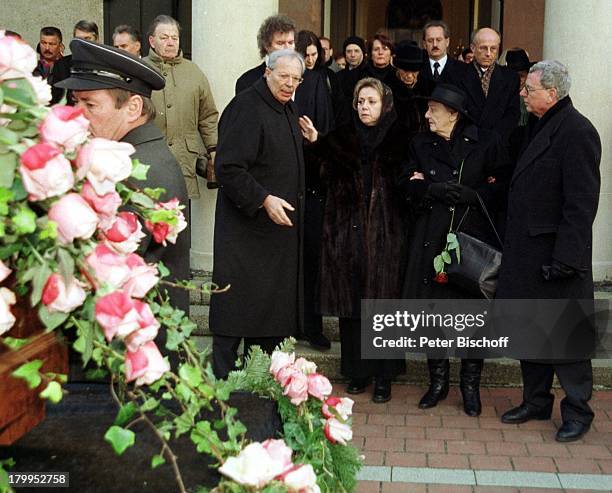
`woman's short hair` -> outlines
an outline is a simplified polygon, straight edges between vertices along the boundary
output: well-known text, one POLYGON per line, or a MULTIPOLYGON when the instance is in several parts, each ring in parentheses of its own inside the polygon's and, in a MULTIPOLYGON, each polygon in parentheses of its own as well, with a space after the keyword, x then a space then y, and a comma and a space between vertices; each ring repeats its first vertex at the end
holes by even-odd
POLYGON ((322 64, 323 60, 323 51, 322 46, 319 39, 315 33, 311 31, 303 30, 298 32, 296 40, 295 49, 305 58, 307 47, 312 45, 316 47, 318 55, 314 68, 318 68, 322 64))
POLYGON ((257 41, 261 58, 265 57, 267 53, 267 49, 271 43, 274 33, 279 32, 283 33, 294 32, 296 31, 296 26, 292 19, 285 15, 276 15, 268 17, 264 20, 259 29, 257 36, 257 41))
POLYGON ((379 41, 382 45, 386 47, 390 50, 392 55, 395 53, 395 46, 391 39, 384 34, 376 34, 369 43, 368 50, 371 57, 375 40, 376 41, 379 41))
POLYGON ((372 77, 364 78, 358 81, 355 87, 353 95, 353 107, 356 111, 360 91, 365 88, 373 88, 379 95, 383 104, 382 113, 385 113, 389 111, 393 108, 393 98, 391 89, 379 80, 372 77))
POLYGON ((567 67, 559 61, 553 60, 542 60, 531 67, 528 73, 541 72, 540 81, 542 87, 548 89, 555 88, 557 92, 558 101, 568 96, 571 85, 571 78, 567 67))
POLYGON ((300 53, 292 49, 284 49, 275 51, 269 54, 267 62, 267 67, 271 70, 275 70, 277 63, 280 58, 289 58, 300 62, 301 69, 301 73, 303 76, 305 69, 305 63, 303 58, 300 53))

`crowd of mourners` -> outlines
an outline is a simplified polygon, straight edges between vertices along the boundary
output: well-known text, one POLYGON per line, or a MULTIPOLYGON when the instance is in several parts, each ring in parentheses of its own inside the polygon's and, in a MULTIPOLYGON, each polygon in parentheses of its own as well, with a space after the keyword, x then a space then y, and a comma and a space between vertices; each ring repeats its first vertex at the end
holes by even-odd
MULTIPOLYGON (((497 290, 497 298, 592 298, 591 237, 598 202, 601 144, 595 128, 571 105, 569 70, 559 61, 531 62, 525 50, 515 47, 500 54, 501 35, 487 26, 473 32, 470 44, 455 60, 449 51, 451 33, 446 23, 435 19, 424 24, 421 43, 393 40, 382 30, 367 41, 357 36, 348 37, 334 56, 330 39, 298 28, 290 18, 279 14, 265 19, 256 38, 263 62, 238 77, 234 97, 219 119, 207 78, 195 64, 183 58, 179 45, 180 24, 167 15, 156 18, 148 32, 149 56, 140 61, 141 35, 129 25, 115 28, 112 47, 99 52, 96 24, 80 20, 74 29, 73 58, 61 56, 61 32, 51 27, 41 29, 37 73, 54 85, 54 103, 68 90, 69 103, 82 107, 92 123, 93 135, 126 140, 122 128, 110 129, 108 118, 96 119, 95 93, 117 86, 130 92, 126 74, 148 87, 139 93, 144 105, 154 105, 149 117, 160 129, 186 183, 182 193, 192 199, 200 196, 196 174, 206 177, 209 188, 218 187, 215 230, 213 283, 232 288, 211 298, 214 372, 222 379, 233 369, 240 343, 270 351, 286 336, 297 336, 324 350, 331 347, 323 332, 322 316, 339 317, 341 372, 348 380, 347 392, 358 395, 374 382, 372 400, 381 403, 391 399, 391 381, 406 371, 405 360, 361 358, 361 299, 467 299, 479 296, 451 282, 434 260, 446 248, 448 232, 461 220, 460 230, 503 251, 497 290), (140 66, 145 63, 166 81, 161 83, 140 66), (92 67, 92 60, 99 55, 102 68, 92 67)), ((525 387, 524 402, 501 417, 506 424, 549 418, 554 400, 550 390, 555 372, 565 391, 558 441, 573 441, 587 432, 594 415, 588 404, 592 388, 591 362, 521 362, 525 387)), ((480 387, 483 359, 461 359, 460 386, 465 414, 477 417, 481 412, 480 387)), ((418 407, 435 407, 449 392, 449 360, 429 358, 430 385, 418 407)), ((185 250, 179 264, 189 257, 185 250)))

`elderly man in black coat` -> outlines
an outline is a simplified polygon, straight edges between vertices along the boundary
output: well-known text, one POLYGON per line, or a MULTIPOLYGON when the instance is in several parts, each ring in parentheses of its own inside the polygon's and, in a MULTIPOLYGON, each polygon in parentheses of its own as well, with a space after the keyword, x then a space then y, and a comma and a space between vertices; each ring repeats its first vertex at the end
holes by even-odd
POLYGON ((301 328, 303 304, 302 261, 302 219, 304 204, 304 180, 303 139, 298 123, 298 113, 292 97, 296 88, 301 82, 305 67, 301 55, 293 50, 279 50, 269 55, 264 77, 234 98, 224 111, 219 124, 219 138, 215 168, 219 186, 215 221, 213 281, 220 286, 231 285, 229 291, 211 296, 210 325, 213 335, 213 365, 216 376, 224 379, 233 368, 240 340, 245 337, 245 352, 255 343, 270 352, 283 338, 294 334, 301 328))
POLYGON ((472 35, 471 49, 474 53, 474 60, 471 65, 467 67, 461 80, 461 84, 468 96, 468 113, 480 128, 495 130, 503 140, 507 140, 518 123, 520 115, 519 84, 519 76, 507 67, 496 64, 499 51, 500 37, 496 31, 490 28, 481 28, 472 35))
MULTIPOLYGON (((536 64, 531 68, 521 95, 529 112, 535 116, 527 127, 526 135, 510 185, 506 235, 497 293, 498 299, 593 299, 592 258, 592 228, 599 201, 601 144, 598 133, 589 120, 574 108, 569 97, 570 78, 566 67, 557 61, 546 60, 536 64)), ((550 391, 555 372, 566 394, 561 403, 562 425, 555 438, 562 442, 577 440, 588 431, 594 415, 588 403, 591 397, 593 380, 590 360, 553 362, 521 361, 524 388, 523 403, 502 416, 503 423, 522 423, 532 419, 550 419, 554 398, 550 391)))

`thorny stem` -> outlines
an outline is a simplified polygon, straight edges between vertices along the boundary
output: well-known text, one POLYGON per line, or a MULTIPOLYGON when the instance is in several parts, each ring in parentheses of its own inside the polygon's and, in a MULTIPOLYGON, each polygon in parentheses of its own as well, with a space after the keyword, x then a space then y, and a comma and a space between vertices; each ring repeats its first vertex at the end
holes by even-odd
POLYGON ((185 285, 165 280, 160 280, 159 283, 167 286, 182 289, 189 291, 200 291, 206 293, 217 294, 227 292, 231 288, 231 284, 226 285, 224 288, 220 288, 214 283, 210 283, 210 290, 208 291, 204 288, 199 288, 194 285, 185 285))

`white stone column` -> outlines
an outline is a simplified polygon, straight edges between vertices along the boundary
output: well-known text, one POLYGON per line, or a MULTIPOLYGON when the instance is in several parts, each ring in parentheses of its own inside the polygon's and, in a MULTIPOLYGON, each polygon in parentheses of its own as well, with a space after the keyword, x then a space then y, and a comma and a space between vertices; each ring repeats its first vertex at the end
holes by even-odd
MULTIPOLYGON (((261 63, 256 40, 257 32, 262 21, 267 17, 278 13, 278 0, 192 0, 192 44, 193 60, 205 73, 210 83, 217 108, 220 114, 234 95, 235 81, 245 71, 261 63)), ((192 240, 190 260, 192 269, 212 271, 213 255, 214 212, 217 191, 206 189, 206 182, 200 179, 201 199, 192 200, 192 240)))
POLYGON ((545 59, 555 59, 567 65, 572 79, 570 94, 575 107, 591 121, 598 130, 602 143, 601 177, 602 181, 599 208, 594 227, 593 272, 595 280, 612 280, 612 118, 610 117, 612 108, 612 94, 610 90, 612 77, 612 68, 609 59, 609 41, 612 37, 612 0, 546 0, 545 11, 544 45, 543 51, 545 59))

